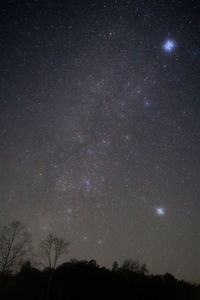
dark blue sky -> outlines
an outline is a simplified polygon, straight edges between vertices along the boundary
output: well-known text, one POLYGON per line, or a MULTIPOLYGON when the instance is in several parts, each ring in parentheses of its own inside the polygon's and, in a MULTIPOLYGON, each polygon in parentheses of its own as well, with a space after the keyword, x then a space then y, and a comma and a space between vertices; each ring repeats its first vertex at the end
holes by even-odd
POLYGON ((121 262, 127 258, 137 259, 147 264, 150 272, 161 273, 169 272, 180 278, 200 282, 200 145, 200 96, 199 92, 200 72, 200 27, 198 18, 200 10, 198 1, 39 1, 8 1, 0 6, 1 32, 0 37, 0 171, 0 226, 16 219, 24 223, 32 233, 36 243, 50 231, 71 242, 69 257, 95 259, 102 265, 110 266, 114 260, 121 262))

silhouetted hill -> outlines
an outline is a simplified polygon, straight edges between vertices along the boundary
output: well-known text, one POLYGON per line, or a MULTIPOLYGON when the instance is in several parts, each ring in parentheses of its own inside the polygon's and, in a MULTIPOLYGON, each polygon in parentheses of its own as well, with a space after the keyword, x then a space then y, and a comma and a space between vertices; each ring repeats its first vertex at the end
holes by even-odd
POLYGON ((90 261, 77 261, 75 260, 61 265, 56 270, 50 269, 46 269, 42 271, 36 269, 27 264, 22 267, 20 272, 15 275, 0 275, 0 299, 4 300, 13 299, 40 300, 49 299, 53 300, 92 299, 127 299, 144 300, 148 299, 161 300, 171 300, 175 299, 188 300, 200 300, 200 287, 176 279, 170 274, 153 276, 123 268, 119 268, 115 271, 111 271, 103 267, 99 267, 94 260, 90 261))

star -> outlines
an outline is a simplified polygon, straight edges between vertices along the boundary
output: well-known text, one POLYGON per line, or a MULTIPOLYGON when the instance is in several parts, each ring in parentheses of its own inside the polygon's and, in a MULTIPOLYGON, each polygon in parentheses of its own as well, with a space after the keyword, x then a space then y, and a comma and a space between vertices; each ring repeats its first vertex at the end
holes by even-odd
POLYGON ((156 214, 160 216, 165 215, 165 211, 164 208, 160 207, 156 208, 156 214))
POLYGON ((68 214, 72 214, 72 209, 70 207, 67 211, 68 214))
POLYGON ((148 107, 152 104, 151 103, 149 100, 145 100, 144 103, 145 106, 148 107))
POLYGON ((87 150, 88 155, 89 154, 93 153, 92 152, 92 151, 89 147, 87 150))
POLYGON ((164 44, 163 46, 165 51, 170 52, 172 51, 175 46, 174 42, 171 40, 167 40, 164 44))

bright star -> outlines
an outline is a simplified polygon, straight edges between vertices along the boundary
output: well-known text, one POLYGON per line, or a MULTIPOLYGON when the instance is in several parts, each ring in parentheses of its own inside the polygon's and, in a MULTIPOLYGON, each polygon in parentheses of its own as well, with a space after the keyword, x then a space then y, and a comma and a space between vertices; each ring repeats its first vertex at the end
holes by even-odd
POLYGON ((169 51, 167 52, 171 52, 175 46, 174 42, 171 40, 167 40, 164 44, 163 48, 164 46, 164 50, 169 51))
POLYGON ((159 207, 157 208, 156 209, 156 214, 160 216, 162 215, 166 215, 165 214, 164 208, 160 207, 159 207))
POLYGON ((147 107, 151 105, 151 102, 150 101, 146 99, 144 102, 144 105, 147 107))

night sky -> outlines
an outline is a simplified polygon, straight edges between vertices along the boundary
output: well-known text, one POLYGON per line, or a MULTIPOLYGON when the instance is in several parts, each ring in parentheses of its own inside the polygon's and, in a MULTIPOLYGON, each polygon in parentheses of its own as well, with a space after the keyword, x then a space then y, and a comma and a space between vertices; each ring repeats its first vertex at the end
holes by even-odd
POLYGON ((15 220, 23 222, 31 232, 36 243, 48 233, 52 232, 70 242, 68 259, 96 259, 99 264, 110 267, 116 259, 120 264, 125 258, 139 259, 153 273, 171 273, 178 278, 200 282, 200 95, 199 91, 200 75, 200 1, 146 1, 142 0, 74 1, 6 0, 0 7, 1 34, 0 39, 0 226, 15 220))

